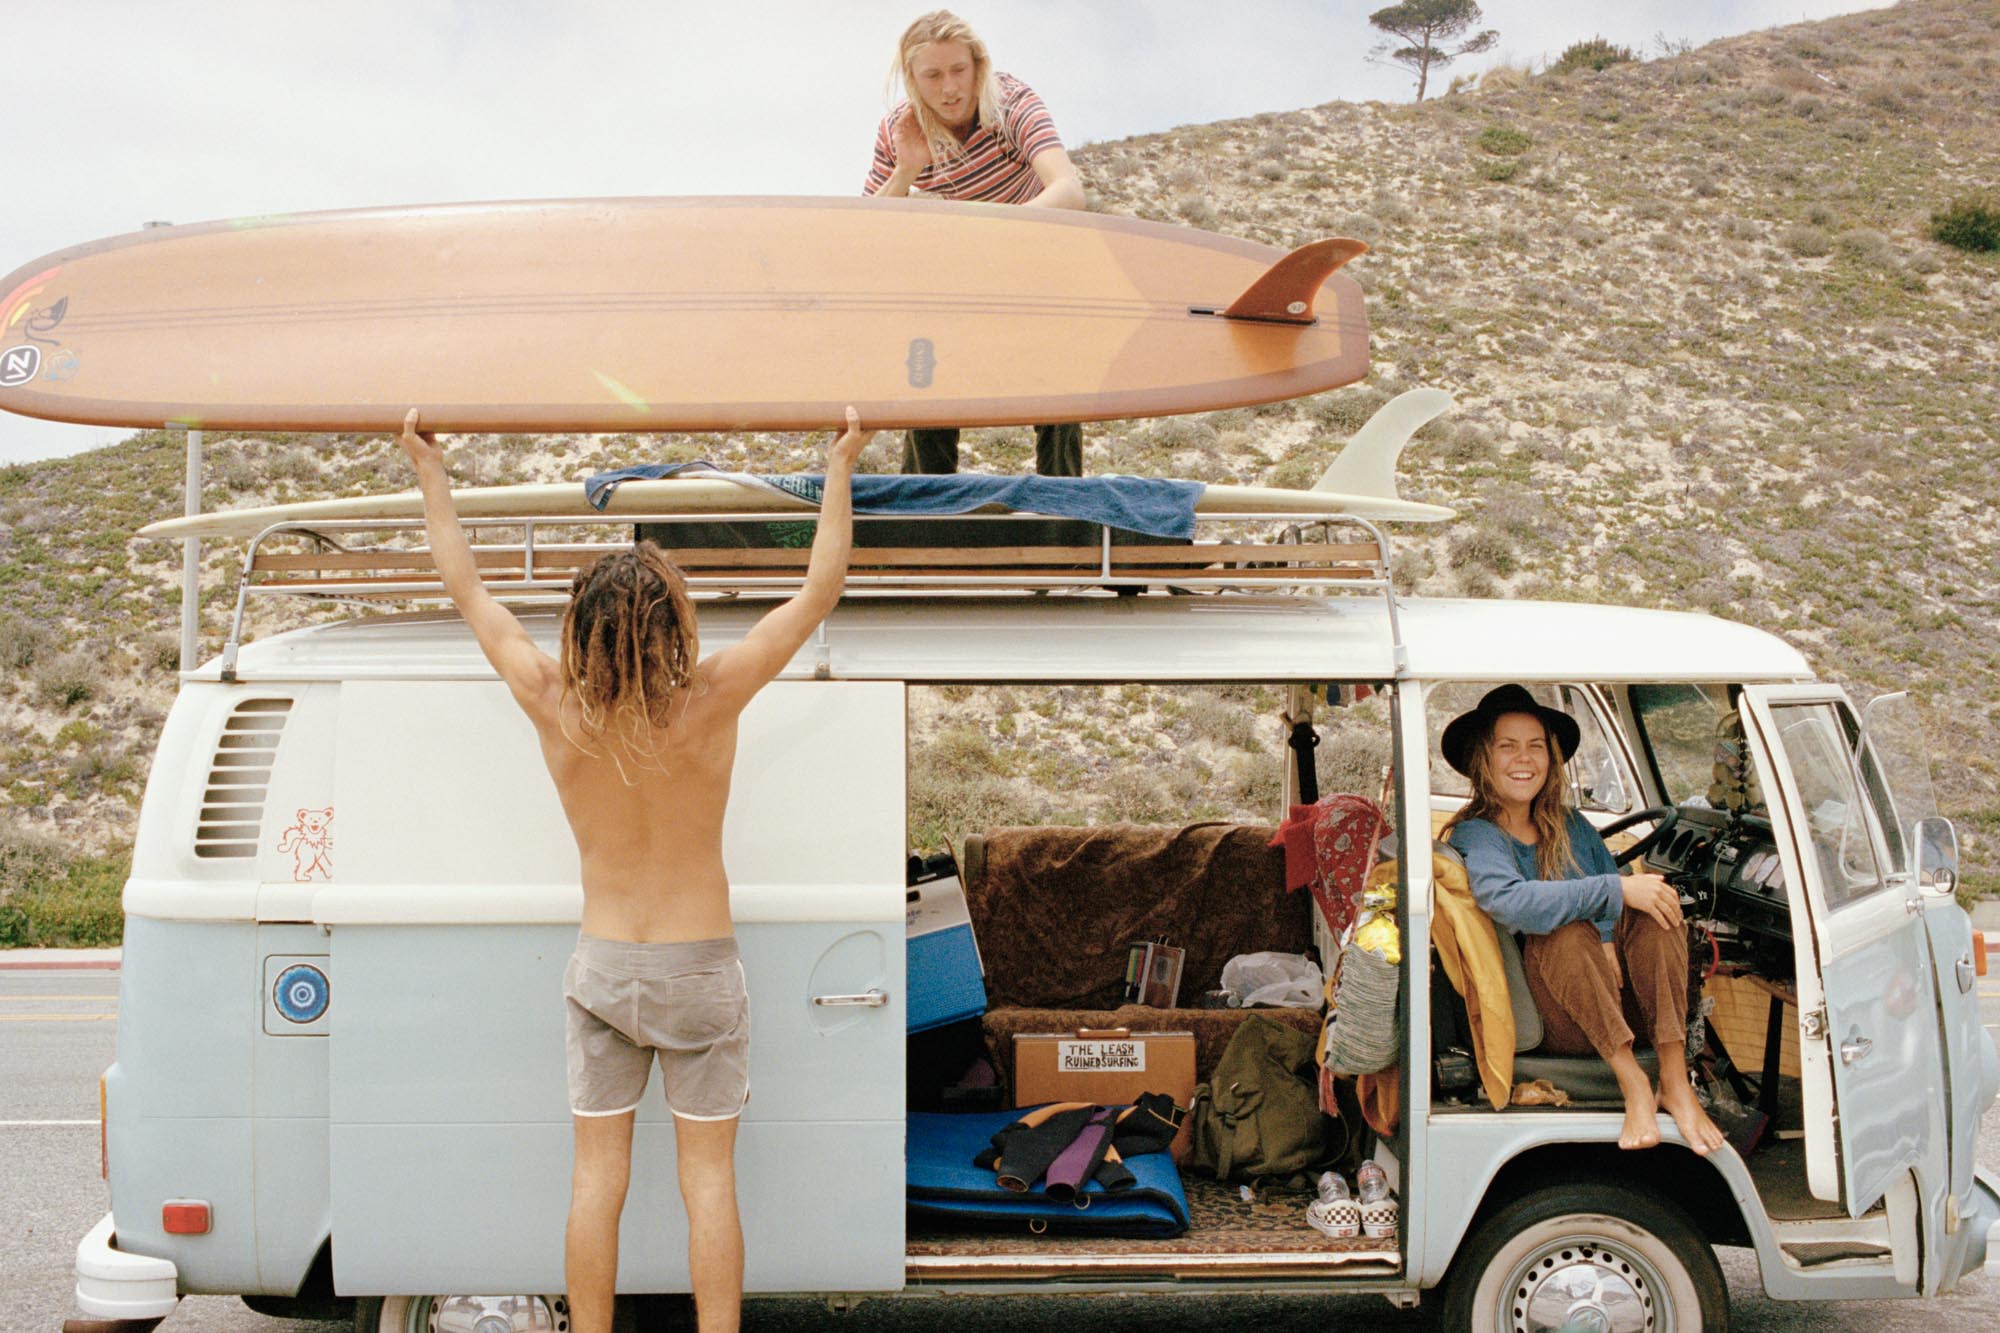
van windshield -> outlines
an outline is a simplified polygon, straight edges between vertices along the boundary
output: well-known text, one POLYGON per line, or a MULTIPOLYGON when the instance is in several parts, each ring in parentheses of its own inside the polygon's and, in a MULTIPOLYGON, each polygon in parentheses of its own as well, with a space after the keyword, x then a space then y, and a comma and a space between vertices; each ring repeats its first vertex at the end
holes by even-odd
POLYGON ((1730 743, 1721 735, 1721 724, 1734 713, 1724 688, 1684 684, 1638 685, 1629 691, 1641 738, 1667 800, 1676 806, 1710 807, 1709 791, 1718 778, 1719 746, 1730 743))

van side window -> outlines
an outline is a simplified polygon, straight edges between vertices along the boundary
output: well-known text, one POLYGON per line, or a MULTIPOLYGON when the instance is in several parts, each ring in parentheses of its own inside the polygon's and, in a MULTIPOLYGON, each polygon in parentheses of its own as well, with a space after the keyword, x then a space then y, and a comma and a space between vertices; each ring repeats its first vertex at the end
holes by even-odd
POLYGON ((1565 686, 1560 689, 1560 707, 1578 721, 1580 732, 1578 748, 1568 767, 1575 805, 1581 810, 1621 814, 1630 808, 1631 800, 1620 763, 1602 731, 1596 714, 1576 687, 1565 686))
MULTIPOLYGON (((1537 685, 1528 687, 1538 701, 1568 713, 1578 722, 1581 734, 1578 749, 1569 766, 1572 801, 1581 811, 1623 813, 1632 807, 1624 771, 1581 687, 1537 685)), ((1458 798, 1470 796, 1468 780, 1444 762, 1439 746, 1443 729, 1451 719, 1476 706, 1483 694, 1501 682, 1446 682, 1428 689, 1426 709, 1431 756, 1431 784, 1433 795, 1458 798)))
POLYGON ((1868 807, 1858 786, 1850 743, 1837 715, 1828 704, 1784 705, 1773 709, 1782 748, 1800 792, 1810 836, 1822 874, 1828 907, 1837 908, 1860 900, 1885 887, 1867 815, 1868 807))

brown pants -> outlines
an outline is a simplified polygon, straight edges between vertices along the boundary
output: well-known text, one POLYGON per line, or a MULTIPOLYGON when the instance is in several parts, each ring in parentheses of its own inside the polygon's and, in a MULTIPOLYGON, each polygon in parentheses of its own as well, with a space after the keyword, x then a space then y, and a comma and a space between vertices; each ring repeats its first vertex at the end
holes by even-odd
POLYGON ((1597 1054, 1607 1060, 1619 1047, 1633 1042, 1636 1029, 1656 1048, 1684 1043, 1688 1003, 1688 952, 1685 930, 1666 930, 1643 912, 1626 911, 1620 919, 1614 940, 1624 976, 1622 989, 1617 983, 1593 922, 1572 922, 1547 935, 1523 937, 1523 963, 1529 988, 1543 1019, 1545 1052, 1560 1055, 1597 1054))

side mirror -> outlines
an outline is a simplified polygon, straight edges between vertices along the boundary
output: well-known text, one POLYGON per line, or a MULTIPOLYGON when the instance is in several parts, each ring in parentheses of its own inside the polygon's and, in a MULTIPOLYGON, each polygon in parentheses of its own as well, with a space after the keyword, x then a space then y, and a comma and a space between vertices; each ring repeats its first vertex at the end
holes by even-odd
POLYGON ((1950 896, 1955 893, 1958 880, 1958 845, 1954 827, 1949 819, 1939 816, 1932 816, 1917 821, 1911 829, 1911 840, 1915 850, 1916 885, 1921 892, 1936 896, 1950 896))

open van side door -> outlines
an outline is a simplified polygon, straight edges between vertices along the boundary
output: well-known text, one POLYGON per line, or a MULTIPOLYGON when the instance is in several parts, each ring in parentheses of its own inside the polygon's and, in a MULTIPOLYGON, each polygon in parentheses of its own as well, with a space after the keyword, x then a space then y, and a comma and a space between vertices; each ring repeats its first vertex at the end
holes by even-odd
POLYGON ((1958 859, 1955 831, 1938 813, 1927 746, 1913 705, 1905 692, 1871 699, 1863 714, 1860 768, 1866 788, 1880 815, 1899 894, 1919 901, 1936 984, 1934 1002, 1943 1059, 1949 1174, 1941 1240, 1926 1247, 1926 1254, 1937 1258, 1944 1289, 1950 1289, 1973 1246, 1986 1238, 1959 1224, 1974 1212, 1975 1167, 1981 1118, 2000 1084, 2000 1056, 1981 1024, 1971 920, 1955 899, 1958 859))
POLYGON ((1741 698, 1747 737, 1757 764, 1790 897, 1797 962, 1797 995, 1809 1189, 1818 1198, 1841 1202, 1850 1216, 1860 1217, 1914 1172, 1924 1217, 1936 1217, 1946 1181, 1943 1067, 1933 1000, 1933 970, 1921 904, 1900 887, 1882 828, 1855 758, 1859 727, 1840 689, 1824 685, 1746 687, 1741 698))

